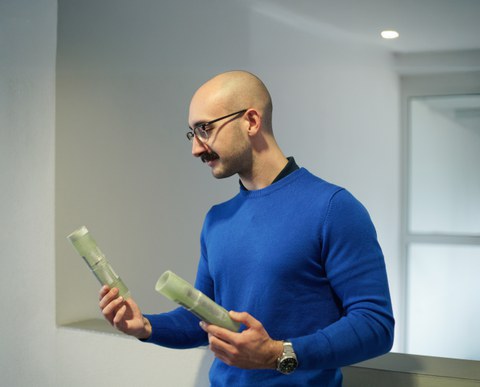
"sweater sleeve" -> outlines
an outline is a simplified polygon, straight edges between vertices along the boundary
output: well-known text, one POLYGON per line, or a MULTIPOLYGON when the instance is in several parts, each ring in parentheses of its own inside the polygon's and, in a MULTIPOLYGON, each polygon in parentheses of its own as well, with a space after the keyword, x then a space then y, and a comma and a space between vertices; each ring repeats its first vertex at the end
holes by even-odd
POLYGON ((327 369, 340 367, 378 356, 389 351, 393 343, 394 321, 383 254, 377 240, 376 231, 366 210, 347 190, 339 190, 332 196, 323 226, 321 257, 329 282, 343 309, 342 317, 330 325, 308 336, 289 338, 296 351, 301 369, 318 368, 327 369))
MULTIPOLYGON (((208 344, 208 336, 199 326, 200 319, 192 313, 181 307, 167 313, 155 314, 145 314, 144 316, 149 320, 152 327, 152 333, 149 339, 143 341, 171 348, 180 349, 192 348, 208 344)), ((204 234, 202 230, 201 245, 201 255, 196 276, 195 287, 210 298, 213 298, 213 282, 209 274, 204 241, 204 234)))
POLYGON ((152 333, 149 339, 142 341, 163 346, 170 348, 181 349, 193 348, 198 346, 207 345, 208 341, 206 334, 199 326, 199 319, 184 308, 178 308, 170 312, 159 314, 145 314, 144 316, 149 320, 152 327, 152 333))

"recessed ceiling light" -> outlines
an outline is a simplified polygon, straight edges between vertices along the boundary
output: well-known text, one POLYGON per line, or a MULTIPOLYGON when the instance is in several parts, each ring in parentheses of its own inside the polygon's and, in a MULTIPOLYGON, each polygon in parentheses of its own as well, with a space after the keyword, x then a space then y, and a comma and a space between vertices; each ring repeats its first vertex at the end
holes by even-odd
POLYGON ((395 39, 399 37, 399 33, 397 31, 391 30, 385 30, 381 32, 381 34, 382 38, 387 39, 395 39))

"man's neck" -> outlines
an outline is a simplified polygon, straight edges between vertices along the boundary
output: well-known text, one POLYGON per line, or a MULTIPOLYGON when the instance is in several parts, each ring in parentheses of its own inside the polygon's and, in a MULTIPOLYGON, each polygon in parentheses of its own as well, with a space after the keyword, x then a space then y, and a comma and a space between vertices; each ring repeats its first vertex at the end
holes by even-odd
POLYGON ((258 190, 266 187, 270 185, 287 164, 289 162, 280 150, 270 157, 266 158, 254 160, 251 172, 248 174, 241 174, 240 179, 242 183, 247 190, 258 190))

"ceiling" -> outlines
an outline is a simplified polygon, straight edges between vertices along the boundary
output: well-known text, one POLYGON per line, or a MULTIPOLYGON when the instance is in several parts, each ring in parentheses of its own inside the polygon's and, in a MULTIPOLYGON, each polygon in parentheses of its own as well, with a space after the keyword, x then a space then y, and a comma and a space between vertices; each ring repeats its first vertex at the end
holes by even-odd
POLYGON ((319 32, 347 36, 351 38, 386 47, 393 52, 404 53, 461 50, 480 50, 480 0, 267 0, 261 1, 251 0, 250 5, 258 11, 302 28, 315 29, 319 32), (385 40, 380 37, 380 32, 385 29, 395 29, 401 34, 397 40, 385 40))

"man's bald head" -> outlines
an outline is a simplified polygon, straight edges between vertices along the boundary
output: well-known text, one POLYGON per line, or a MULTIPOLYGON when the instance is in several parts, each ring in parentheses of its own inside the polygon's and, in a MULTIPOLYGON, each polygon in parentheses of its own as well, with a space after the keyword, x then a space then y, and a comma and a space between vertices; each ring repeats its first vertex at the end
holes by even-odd
POLYGON ((214 109, 223 110, 225 114, 243 109, 254 108, 259 112, 262 118, 262 124, 265 131, 271 132, 272 128, 272 103, 270 95, 264 83, 257 76, 245 71, 229 71, 218 75, 209 80, 201 86, 193 96, 190 107, 196 104, 200 103, 204 106, 214 109))

